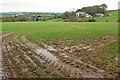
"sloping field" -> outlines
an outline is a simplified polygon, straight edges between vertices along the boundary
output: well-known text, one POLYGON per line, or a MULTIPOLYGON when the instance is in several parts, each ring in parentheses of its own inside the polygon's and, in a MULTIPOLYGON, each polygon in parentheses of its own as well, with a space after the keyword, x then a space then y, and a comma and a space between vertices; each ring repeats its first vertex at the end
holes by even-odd
POLYGON ((119 11, 113 11, 108 13, 112 15, 112 16, 103 17, 99 17, 93 18, 99 22, 107 22, 105 21, 112 22, 117 22, 118 20, 118 15, 119 11))
POLYGON ((0 14, 0 18, 8 17, 12 17, 12 14, 0 14))
POLYGON ((118 77, 119 70, 118 70, 120 65, 118 65, 118 45, 117 47, 118 41, 118 23, 114 22, 104 23, 106 22, 96 23, 81 23, 73 22, 75 23, 63 22, 53 22, 55 23, 49 22, 14 22, 8 23, 10 22, 6 23, 2 23, 3 27, 2 28, 3 34, 3 57, 4 65, 3 63, 4 73, 5 73, 9 74, 5 77, 24 78, 31 78, 35 77, 40 78, 70 78, 109 78, 118 77), (4 36, 6 34, 10 34, 6 36, 4 36))

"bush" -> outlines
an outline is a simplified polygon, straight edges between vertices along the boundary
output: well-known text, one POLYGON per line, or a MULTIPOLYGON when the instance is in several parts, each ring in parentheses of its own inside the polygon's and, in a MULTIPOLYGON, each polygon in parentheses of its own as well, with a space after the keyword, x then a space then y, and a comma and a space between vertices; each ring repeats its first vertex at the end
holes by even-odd
POLYGON ((119 20, 116 22, 120 22, 120 18, 119 20))
POLYGON ((105 21, 108 22, 108 20, 105 21))
MULTIPOLYGON (((73 17, 75 18, 75 12, 68 12, 68 11, 64 13, 61 15, 62 20, 63 19, 69 19, 70 17, 70 22, 73 17)), ((59 17, 60 17, 60 16, 59 15, 59 17)), ((73 22, 73 21, 72 20, 72 22, 73 22)))
POLYGON ((88 22, 98 22, 94 19, 89 19, 88 22))
POLYGON ((76 22, 77 21, 75 17, 74 16, 70 16, 68 19, 68 22, 76 22))
POLYGON ((13 17, 7 17, 9 18, 4 18, 3 17, 2 22, 14 22, 15 20, 15 18, 13 17))
POLYGON ((64 22, 68 22, 68 19, 65 19, 64 22))
POLYGON ((25 16, 18 16, 20 17, 16 17, 15 20, 16 21, 29 21, 29 18, 25 16))
POLYGON ((38 17, 34 20, 39 21, 38 17))

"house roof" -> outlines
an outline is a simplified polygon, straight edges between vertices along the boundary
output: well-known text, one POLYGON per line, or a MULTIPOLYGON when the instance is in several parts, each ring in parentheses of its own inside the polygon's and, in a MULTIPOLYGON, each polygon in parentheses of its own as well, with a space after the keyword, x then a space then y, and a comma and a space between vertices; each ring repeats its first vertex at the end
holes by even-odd
POLYGON ((76 12, 76 14, 80 14, 84 16, 88 16, 91 17, 93 16, 85 12, 76 12))
POLYGON ((78 14, 88 14, 85 12, 75 12, 78 14))

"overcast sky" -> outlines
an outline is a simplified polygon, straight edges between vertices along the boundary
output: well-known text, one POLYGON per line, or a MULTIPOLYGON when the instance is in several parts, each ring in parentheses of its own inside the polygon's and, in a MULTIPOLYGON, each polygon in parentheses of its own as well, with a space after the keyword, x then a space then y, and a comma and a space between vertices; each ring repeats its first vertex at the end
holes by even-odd
POLYGON ((80 9, 80 8, 88 6, 99 5, 104 3, 108 5, 108 10, 113 10, 118 9, 118 3, 120 0, 0 0, 0 12, 9 12, 13 11, 11 12, 18 11, 24 11, 29 12, 29 11, 44 12, 60 12, 69 11, 73 9, 73 7, 76 11, 76 9, 80 9))

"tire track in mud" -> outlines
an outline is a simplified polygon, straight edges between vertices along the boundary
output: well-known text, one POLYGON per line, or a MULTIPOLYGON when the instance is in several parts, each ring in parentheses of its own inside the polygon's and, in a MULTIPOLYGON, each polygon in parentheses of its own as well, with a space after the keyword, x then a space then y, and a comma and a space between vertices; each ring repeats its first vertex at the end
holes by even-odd
MULTIPOLYGON (((62 72, 64 70, 66 70, 62 68, 64 67, 58 64, 58 59, 55 57, 57 56, 55 56, 51 53, 44 49, 38 46, 38 45, 31 42, 26 39, 24 36, 24 39, 22 35, 22 37, 23 41, 22 39, 23 45, 24 45, 30 49, 33 54, 33 56, 39 60, 41 64, 45 65, 47 67, 53 68, 53 72, 58 71, 58 72, 62 72)), ((18 40, 18 42, 19 42, 19 41, 18 40)), ((67 76, 66 75, 66 77, 67 77, 67 76)))

